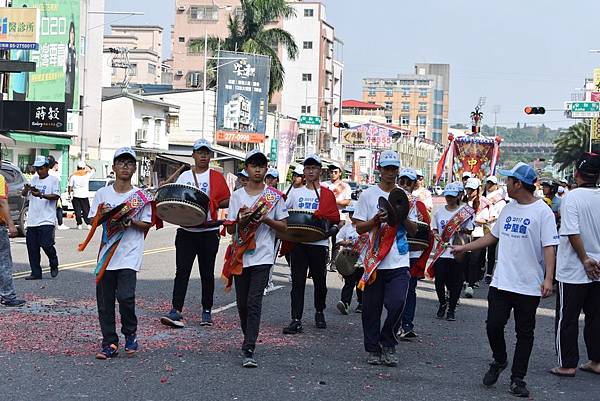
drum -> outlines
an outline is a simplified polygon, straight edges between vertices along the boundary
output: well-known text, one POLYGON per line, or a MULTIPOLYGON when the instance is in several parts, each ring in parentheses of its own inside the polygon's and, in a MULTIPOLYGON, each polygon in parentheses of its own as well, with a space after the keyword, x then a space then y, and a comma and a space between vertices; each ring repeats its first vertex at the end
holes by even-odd
MULTIPOLYGON (((471 236, 465 233, 457 233, 459 234, 455 234, 452 240, 452 245, 465 245, 471 242, 471 236)), ((458 263, 462 263, 465 259, 466 253, 461 253, 463 254, 457 254, 455 255, 455 259, 458 263)))
POLYGON ((427 249, 429 245, 431 233, 430 228, 428 224, 423 222, 416 222, 417 226, 417 233, 413 236, 408 236, 408 240, 410 251, 421 251, 427 249))
POLYGON ((279 233, 277 234, 280 239, 296 243, 305 242, 313 242, 325 239, 329 236, 332 226, 330 222, 324 219, 318 219, 314 218, 314 212, 309 210, 288 209, 287 228, 285 233, 279 233))
POLYGON ((203 225, 207 218, 208 210, 210 201, 207 195, 195 187, 184 184, 173 183, 164 185, 157 190, 156 197, 156 209, 158 217, 167 222, 184 227, 193 227, 203 225))
POLYGON ((351 248, 347 247, 340 247, 336 255, 334 260, 334 264, 338 272, 343 276, 347 276, 353 274, 357 268, 356 264, 360 255, 351 248))

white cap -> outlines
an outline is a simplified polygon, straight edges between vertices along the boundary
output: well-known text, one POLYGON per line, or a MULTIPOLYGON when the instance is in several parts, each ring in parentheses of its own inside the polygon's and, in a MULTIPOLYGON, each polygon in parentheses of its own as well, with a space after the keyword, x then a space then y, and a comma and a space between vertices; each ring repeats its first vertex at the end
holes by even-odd
POLYGON ((302 175, 304 174, 303 168, 304 169, 303 165, 299 165, 294 169, 293 174, 302 175))
POLYGON ((393 151, 387 150, 389 151, 385 151, 380 154, 379 162, 379 166, 384 167, 390 166, 394 166, 399 168, 401 165, 399 157, 397 153, 393 151))
POLYGON ((242 177, 249 178, 249 176, 245 169, 241 170, 238 174, 238 177, 242 177))
POLYGON ((486 182, 492 182, 493 184, 497 184, 498 182, 497 177, 495 176, 490 176, 486 178, 486 182))
POLYGON ((420 169, 416 169, 415 171, 417 175, 417 177, 424 177, 423 171, 420 169))
POLYGON ((86 167, 86 163, 82 160, 78 162, 77 165, 78 168, 82 169, 86 167))
POLYGON ((564 187, 560 186, 559 185, 558 192, 559 193, 564 193, 565 191, 564 187))
POLYGON ((472 173, 468 171, 464 171, 462 175, 462 179, 466 178, 470 178, 474 176, 473 175, 472 173))
POLYGON ((272 176, 274 178, 279 178, 279 174, 277 169, 273 168, 269 168, 267 171, 266 176, 272 176))
POLYGON ((262 156, 263 160, 266 162, 268 162, 268 160, 266 156, 260 149, 256 148, 254 149, 253 149, 248 152, 247 153, 245 157, 245 162, 247 163, 250 158, 257 156, 262 156))
POLYGON ((317 164, 322 165, 322 163, 320 157, 316 154, 311 154, 307 156, 304 161, 303 164, 306 165, 307 161, 312 160, 316 162, 317 164))
POLYGON ((478 178, 473 177, 468 179, 465 185, 465 189, 472 189, 474 190, 480 188, 481 182, 478 178))
POLYGON ((202 138, 200 139, 199 139, 194 143, 193 148, 194 151, 200 150, 202 148, 207 148, 210 152, 211 150, 212 153, 213 149, 208 140, 202 138))
POLYGON ((48 165, 48 161, 46 157, 46 156, 41 155, 36 157, 34 163, 33 162, 33 167, 41 167, 45 165, 48 165))
POLYGON ((114 155, 113 160, 124 154, 129 155, 135 159, 137 159, 135 151, 132 148, 128 147, 123 147, 118 149, 117 149, 114 155))

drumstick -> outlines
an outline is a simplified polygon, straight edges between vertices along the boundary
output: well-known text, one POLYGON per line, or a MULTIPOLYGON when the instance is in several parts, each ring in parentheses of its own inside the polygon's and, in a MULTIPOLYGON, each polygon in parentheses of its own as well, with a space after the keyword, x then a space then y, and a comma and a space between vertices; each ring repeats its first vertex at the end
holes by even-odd
POLYGON ((165 180, 162 184, 163 185, 171 183, 172 181, 176 179, 176 177, 180 175, 180 174, 183 170, 184 169, 190 165, 184 163, 180 168, 175 171, 172 175, 165 180))

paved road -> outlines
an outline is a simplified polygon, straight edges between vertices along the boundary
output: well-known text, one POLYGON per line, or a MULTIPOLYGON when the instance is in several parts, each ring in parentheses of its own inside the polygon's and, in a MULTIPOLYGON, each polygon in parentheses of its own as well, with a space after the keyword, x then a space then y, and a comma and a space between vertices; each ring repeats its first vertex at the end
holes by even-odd
MULTIPOLYGON (((436 301, 432 283, 424 280, 419 284, 416 325, 420 336, 416 342, 399 344, 400 365, 396 368, 372 367, 364 363, 360 315, 341 316, 335 308, 342 282, 337 274, 330 273, 326 330, 316 330, 313 323, 312 287, 308 287, 305 315, 305 333, 297 336, 282 336, 281 329, 289 321, 289 269, 283 263, 276 266, 275 279, 279 288, 265 296, 260 341, 257 349, 258 369, 246 370, 240 367, 239 347, 242 339, 232 295, 224 292, 222 282, 218 278, 215 300, 215 327, 199 327, 200 285, 197 270, 193 273, 185 309, 188 326, 182 330, 167 329, 159 324, 158 317, 169 308, 174 273, 173 226, 148 235, 143 269, 138 278, 137 305, 141 351, 133 358, 119 357, 110 361, 96 361, 93 356, 99 345, 99 331, 95 307, 93 265, 98 239, 82 255, 75 251, 85 232, 74 230, 57 232, 57 241, 62 268, 58 278, 50 279, 47 272, 43 281, 26 281, 22 279, 28 268, 25 245, 21 239, 13 240, 13 256, 16 263, 16 285, 20 295, 29 300, 27 307, 19 310, 0 308, 0 372, 0 386, 3 400, 68 400, 75 399, 198 400, 281 400, 496 400, 513 399, 507 393, 509 372, 505 372, 495 388, 485 389, 479 384, 490 357, 484 329, 486 288, 478 289, 473 300, 462 299, 455 323, 435 319, 436 301)), ((599 378, 580 371, 575 379, 558 379, 545 372, 556 363, 553 347, 553 298, 543 301, 538 313, 535 347, 527 380, 532 391, 532 400, 597 400, 600 393, 599 378)), ((514 344, 512 324, 507 330, 511 351, 514 344)), ((226 245, 222 242, 219 261, 226 245)))

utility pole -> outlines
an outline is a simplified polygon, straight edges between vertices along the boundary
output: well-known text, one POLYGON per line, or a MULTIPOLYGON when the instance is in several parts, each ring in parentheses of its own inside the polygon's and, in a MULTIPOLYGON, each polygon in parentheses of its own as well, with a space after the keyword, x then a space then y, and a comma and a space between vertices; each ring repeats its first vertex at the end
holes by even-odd
POLYGON ((497 116, 499 113, 501 109, 500 105, 496 105, 493 107, 494 119, 494 135, 496 138, 497 134, 497 116))

